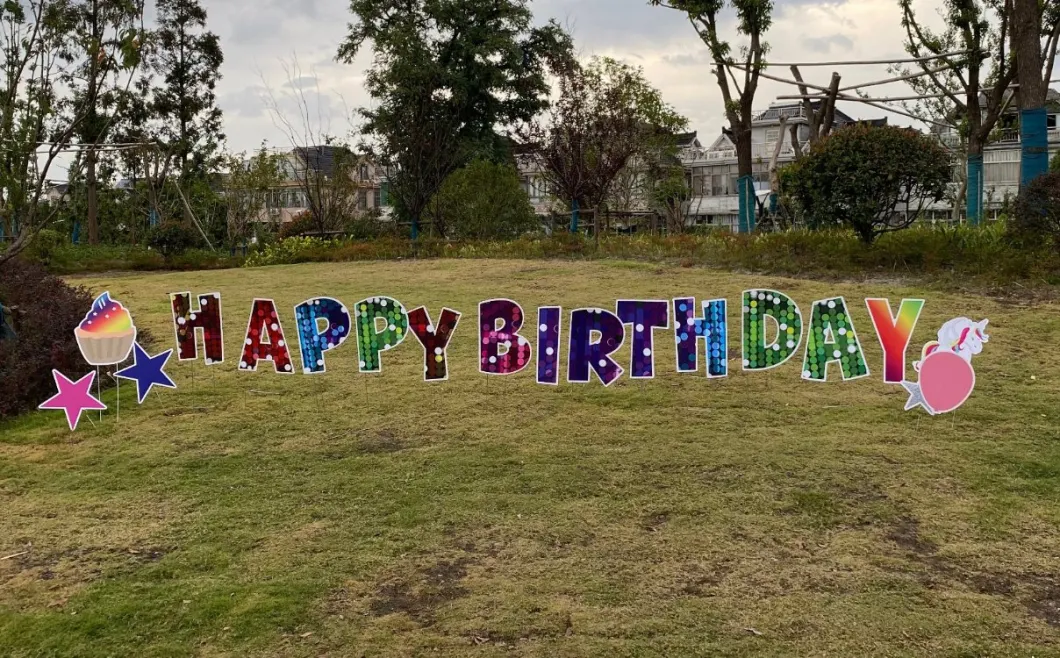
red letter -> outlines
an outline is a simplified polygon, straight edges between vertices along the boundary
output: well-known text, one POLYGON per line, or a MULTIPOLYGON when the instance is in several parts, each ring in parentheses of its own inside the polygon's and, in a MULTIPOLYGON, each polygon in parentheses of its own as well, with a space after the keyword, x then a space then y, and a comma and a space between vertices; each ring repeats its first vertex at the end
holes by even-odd
POLYGON ((421 307, 409 312, 409 327, 425 350, 424 381, 443 381, 448 379, 447 360, 446 348, 459 321, 461 314, 448 308, 443 308, 438 327, 433 324, 425 307, 421 307))
POLYGON ((205 352, 205 364, 210 365, 223 362, 223 335, 220 293, 207 293, 199 296, 199 309, 191 308, 191 292, 170 294, 176 335, 178 359, 184 361, 197 359, 196 329, 202 329, 205 352))
POLYGON ((290 354, 273 300, 269 299, 254 299, 247 329, 242 357, 239 367, 240 371, 256 371, 259 358, 273 361, 276 372, 283 374, 294 374, 290 354), (261 341, 264 336, 268 336, 268 342, 261 341))

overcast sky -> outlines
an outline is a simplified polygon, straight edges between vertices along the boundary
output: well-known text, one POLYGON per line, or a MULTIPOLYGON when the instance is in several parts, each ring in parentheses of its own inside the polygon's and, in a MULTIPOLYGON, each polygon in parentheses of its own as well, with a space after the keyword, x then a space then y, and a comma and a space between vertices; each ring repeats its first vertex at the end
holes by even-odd
MULTIPOLYGON (((363 55, 352 65, 336 63, 335 54, 350 21, 347 0, 202 0, 209 13, 209 27, 220 36, 225 56, 218 96, 230 148, 237 151, 255 148, 264 139, 274 146, 289 146, 290 141, 277 126, 262 99, 268 88, 283 104, 290 91, 286 69, 296 58, 301 68, 298 83, 307 87, 314 117, 319 117, 332 134, 345 134, 350 128, 347 112, 371 103, 362 86, 368 58, 363 55)), ((642 67, 648 79, 662 91, 664 98, 686 116, 708 145, 718 133, 723 122, 720 93, 709 71, 707 51, 682 12, 649 6, 647 0, 535 0, 532 6, 540 22, 554 17, 571 29, 581 56, 608 55, 642 67)), ((842 61, 903 57, 898 0, 849 0, 832 3, 800 0, 778 0, 774 23, 768 35, 772 61, 842 61)), ((888 77, 884 66, 840 68, 845 84, 888 77)), ((778 93, 794 93, 796 88, 766 81, 758 92, 756 105, 766 107, 778 93)), ((883 112, 863 105, 848 105, 843 109, 853 116, 864 118, 883 116, 883 112)), ((808 81, 826 85, 832 68, 803 69, 808 81)), ((907 88, 900 84, 872 88, 879 95, 903 95, 907 88)), ((925 13, 933 14, 939 0, 920 0, 925 13)), ((907 126, 911 121, 893 115, 891 121, 907 126)), ((731 22, 724 30, 735 37, 731 22)), ((787 78, 787 69, 776 71, 787 78)))

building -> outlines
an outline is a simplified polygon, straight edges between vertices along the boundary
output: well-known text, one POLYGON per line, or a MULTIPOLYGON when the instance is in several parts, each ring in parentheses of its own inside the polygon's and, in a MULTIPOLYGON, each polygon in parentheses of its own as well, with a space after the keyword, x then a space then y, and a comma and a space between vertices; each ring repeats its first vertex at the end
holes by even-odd
MULTIPOLYGON (((739 199, 737 190, 738 166, 735 143, 726 129, 705 149, 697 141, 681 150, 681 160, 686 172, 686 180, 691 193, 686 213, 689 225, 719 227, 736 231, 738 226, 739 199)), ((779 139, 782 148, 777 163, 781 166, 794 160, 795 152, 791 144, 790 126, 796 125, 800 144, 805 149, 809 138, 809 121, 801 102, 771 104, 766 110, 757 113, 752 120, 752 146, 754 189, 760 199, 770 195, 769 165, 779 139), (787 117, 787 125, 781 135, 781 120, 787 117)), ((854 119, 836 108, 833 128, 856 123, 854 119)))
POLYGON ((276 223, 288 223, 310 208, 311 195, 324 193, 321 188, 325 188, 340 175, 345 173, 353 184, 348 192, 355 195, 354 206, 355 212, 367 214, 376 208, 383 217, 389 217, 391 208, 389 193, 388 175, 385 169, 368 156, 356 154, 343 147, 326 145, 296 148, 281 155, 281 183, 269 193, 262 219, 276 223))
MULTIPOLYGON (((992 139, 984 148, 983 183, 983 219, 996 219, 1008 200, 1014 199, 1019 191, 1021 153, 1018 94, 1009 92, 1006 101, 1008 107, 999 120, 992 139)), ((1060 113, 1060 92, 1050 88, 1047 93, 1047 107, 1048 146, 1050 160, 1060 149, 1060 129, 1057 118, 1060 113)), ((955 180, 963 178, 966 165, 960 152, 961 140, 956 130, 950 127, 934 126, 931 130, 946 146, 954 150, 955 160, 955 180)), ((937 221, 952 221, 953 209, 950 200, 931 205, 926 218, 937 221)), ((985 107, 986 97, 981 95, 980 105, 985 107)))

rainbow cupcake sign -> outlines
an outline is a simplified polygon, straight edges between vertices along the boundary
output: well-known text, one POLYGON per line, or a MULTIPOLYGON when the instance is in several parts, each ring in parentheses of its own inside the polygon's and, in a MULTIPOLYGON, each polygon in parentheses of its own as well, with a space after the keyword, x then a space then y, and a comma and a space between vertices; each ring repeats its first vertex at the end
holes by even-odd
POLYGON ((83 357, 92 366, 108 366, 123 362, 129 355, 136 340, 137 330, 133 323, 131 314, 121 303, 111 298, 109 292, 104 292, 94 302, 92 307, 75 331, 75 336, 83 357))

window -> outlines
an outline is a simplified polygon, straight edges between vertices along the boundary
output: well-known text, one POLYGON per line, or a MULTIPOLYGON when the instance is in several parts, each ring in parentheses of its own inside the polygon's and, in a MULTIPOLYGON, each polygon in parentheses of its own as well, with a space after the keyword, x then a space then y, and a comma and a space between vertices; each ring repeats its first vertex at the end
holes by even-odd
POLYGON ((765 139, 766 143, 772 144, 777 142, 779 138, 779 129, 767 129, 765 135, 765 139))
POLYGON ((365 164, 361 164, 359 170, 360 181, 366 181, 369 179, 368 172, 368 166, 365 164))
POLYGON ((376 187, 373 191, 373 208, 377 208, 381 207, 381 189, 376 187))
POLYGON ((357 209, 363 210, 367 208, 367 194, 366 190, 358 190, 357 203, 357 209))
POLYGON ((693 170, 693 186, 692 184, 693 195, 698 196, 702 196, 709 193, 709 177, 706 173, 708 168, 702 167, 698 167, 693 170))
POLYGON ((1002 163, 992 163, 984 165, 984 183, 991 184, 989 183, 1013 184, 1017 183, 1019 179, 1019 172, 1020 166, 1018 162, 1006 162, 1002 163))
POLYGON ((1047 117, 1047 128, 1050 130, 1055 130, 1057 127, 1057 114, 1048 114, 1047 117))

